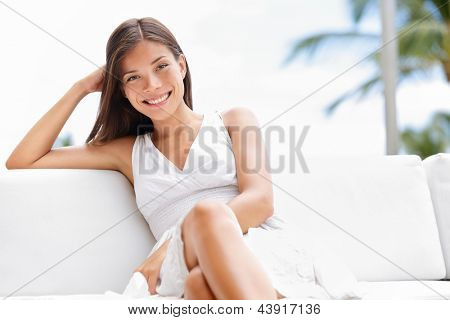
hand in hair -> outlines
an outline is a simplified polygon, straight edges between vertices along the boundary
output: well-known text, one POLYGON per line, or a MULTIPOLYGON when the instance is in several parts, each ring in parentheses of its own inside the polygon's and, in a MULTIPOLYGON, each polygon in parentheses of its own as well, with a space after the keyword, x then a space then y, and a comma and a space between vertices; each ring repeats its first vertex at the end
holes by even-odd
POLYGON ((105 74, 105 65, 104 65, 84 78, 79 81, 79 83, 86 93, 99 92, 102 90, 103 82, 105 74))

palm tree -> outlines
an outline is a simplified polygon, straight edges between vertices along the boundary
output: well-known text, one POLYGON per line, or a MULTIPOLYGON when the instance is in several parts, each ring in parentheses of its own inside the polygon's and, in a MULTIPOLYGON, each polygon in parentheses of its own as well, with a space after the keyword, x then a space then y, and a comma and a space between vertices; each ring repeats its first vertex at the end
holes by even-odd
MULTIPOLYGON (((398 38, 398 83, 417 74, 425 75, 438 65, 442 70, 450 83, 450 6, 447 0, 399 0, 397 6, 398 38)), ((321 45, 334 41, 342 45, 349 41, 370 42, 376 45, 380 43, 381 34, 367 33, 358 30, 359 23, 373 10, 377 8, 378 0, 349 0, 352 20, 356 29, 342 32, 328 32, 316 34, 299 40, 293 48, 283 64, 288 64, 301 53, 305 52, 312 56, 321 45)), ((362 98, 371 93, 383 91, 380 61, 380 52, 376 51, 365 60, 375 66, 375 73, 362 82, 358 87, 352 89, 340 96, 325 108, 326 115, 331 115, 342 102, 348 99, 356 97, 362 98)))

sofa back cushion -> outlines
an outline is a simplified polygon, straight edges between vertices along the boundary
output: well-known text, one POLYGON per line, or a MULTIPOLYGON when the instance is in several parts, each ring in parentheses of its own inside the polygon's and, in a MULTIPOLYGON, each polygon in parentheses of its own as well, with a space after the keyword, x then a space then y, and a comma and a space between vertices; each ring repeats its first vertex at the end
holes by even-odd
POLYGON ((446 267, 446 278, 450 280, 450 154, 440 153, 427 158, 423 162, 426 171, 437 221, 446 267))
POLYGON ((285 170, 280 174, 272 174, 275 197, 275 210, 297 229, 298 240, 305 246, 314 246, 315 250, 329 250, 341 257, 358 280, 379 281, 426 279, 442 279, 445 275, 445 266, 429 189, 421 159, 417 156, 381 156, 341 158, 333 157, 305 157, 309 172, 303 171, 300 165, 292 172, 285 170))
POLYGON ((119 292, 124 289, 135 268, 139 266, 150 251, 155 241, 143 217, 137 209, 132 186, 123 175, 115 171, 97 170, 33 169, 29 170, 11 170, 0 176, 0 296, 13 295, 29 295, 102 293, 107 290, 119 292))

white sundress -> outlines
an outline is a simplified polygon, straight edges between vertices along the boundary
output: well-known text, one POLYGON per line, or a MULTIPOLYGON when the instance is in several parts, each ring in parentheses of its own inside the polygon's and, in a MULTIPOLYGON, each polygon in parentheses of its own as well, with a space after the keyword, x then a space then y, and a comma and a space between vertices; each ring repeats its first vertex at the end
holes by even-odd
MULTIPOLYGON (((184 297, 184 282, 189 272, 185 264, 181 234, 181 226, 183 219, 192 207, 200 200, 212 199, 226 203, 239 194, 236 173, 235 161, 230 137, 219 112, 215 110, 204 114, 202 125, 192 145, 186 160, 185 166, 182 171, 172 163, 154 146, 149 133, 137 136, 132 150, 132 167, 137 205, 147 222, 157 242, 149 254, 149 257, 166 239, 171 238, 165 259, 162 264, 156 290, 159 296, 184 297)), ((290 298, 328 298, 323 288, 315 283, 313 263, 310 256, 290 237, 285 221, 275 213, 258 227, 250 229, 243 237, 245 243, 256 256, 268 274, 275 289, 284 296, 290 298)), ((235 217, 236 227, 242 232, 235 217)), ((230 210, 230 214, 235 218, 234 213, 230 210)))

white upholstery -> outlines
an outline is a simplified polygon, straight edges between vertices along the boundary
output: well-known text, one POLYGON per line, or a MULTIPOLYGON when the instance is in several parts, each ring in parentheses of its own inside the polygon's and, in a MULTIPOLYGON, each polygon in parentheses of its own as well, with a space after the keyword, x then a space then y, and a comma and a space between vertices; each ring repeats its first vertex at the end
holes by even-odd
POLYGON ((303 235, 303 241, 313 241, 334 251, 341 256, 360 281, 384 281, 421 279, 436 280, 445 278, 445 267, 434 212, 425 174, 420 158, 416 156, 381 156, 377 157, 323 158, 306 158, 310 173, 304 173, 299 170, 293 174, 273 175, 275 198, 277 202, 276 210, 282 214, 286 214, 303 235), (290 192, 288 196, 278 186, 290 192))
POLYGON ((102 293, 106 290, 121 291, 137 266, 142 262, 150 251, 155 241, 145 221, 136 206, 132 186, 123 175, 115 171, 97 170, 34 169, 30 170, 10 170, 0 178, 0 296, 8 295, 25 284, 15 295, 102 293), (27 281, 42 275, 27 285, 27 281), (56 265, 45 273, 46 269, 56 265))
POLYGON ((359 286, 364 296, 364 299, 369 300, 373 299, 380 300, 405 299, 436 300, 450 299, 450 282, 446 281, 388 281, 386 282, 360 282, 359 286))
MULTIPOLYGON (((122 292, 133 271, 147 256, 155 242, 145 221, 137 210, 133 190, 127 179, 119 172, 102 170, 33 169, 8 171, 0 177, 0 297, 12 294, 19 296, 85 294, 101 294, 108 290, 122 292)), ((310 173, 302 173, 299 167, 296 173, 272 174, 275 196, 275 210, 298 230, 299 241, 310 242, 318 247, 325 246, 334 250, 361 281, 361 285, 368 289, 367 297, 385 296, 402 297, 425 297, 425 291, 411 291, 409 283, 427 288, 417 281, 407 282, 398 280, 438 280, 445 277, 446 271, 437 224, 443 219, 436 219, 424 169, 419 157, 414 156, 384 156, 380 157, 342 158, 306 158, 310 173)), ((433 281, 446 295, 450 290, 450 281, 433 281)), ((450 172, 450 164, 446 162, 442 166, 450 172)), ((449 248, 443 245, 448 255, 449 248)))
POLYGON ((440 235, 447 271, 446 278, 450 280, 450 154, 446 154, 440 153, 427 158, 423 162, 426 171, 429 184, 440 235))
MULTIPOLYGON (((450 299, 450 281, 397 281, 375 282, 368 282, 364 281, 357 284, 365 300, 385 300, 406 299, 435 300, 450 299)), ((108 294, 96 294, 58 295, 24 296, 15 296, 8 298, 12 300, 20 300, 24 299, 31 300, 75 300, 80 299, 99 300, 122 299, 129 299, 128 297, 110 293, 108 294)), ((173 300, 179 299, 174 297, 163 297, 156 295, 144 298, 158 300, 164 299, 173 300)))

